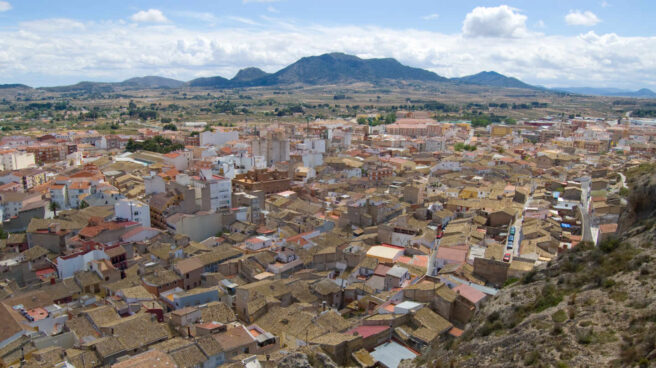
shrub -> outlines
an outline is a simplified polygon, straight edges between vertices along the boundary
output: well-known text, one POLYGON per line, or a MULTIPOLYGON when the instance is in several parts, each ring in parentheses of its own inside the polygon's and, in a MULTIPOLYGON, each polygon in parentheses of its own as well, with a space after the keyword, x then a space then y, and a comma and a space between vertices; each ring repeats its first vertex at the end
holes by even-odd
POLYGON ((556 289, 554 285, 550 284, 546 284, 543 288, 540 295, 533 304, 532 309, 536 312, 540 312, 544 310, 557 305, 563 300, 563 296, 560 291, 556 289))
POLYGON ((552 314, 552 320, 557 323, 561 323, 566 321, 568 318, 568 317, 565 311, 561 309, 557 311, 552 314))
POLYGON ((613 251, 619 247, 621 243, 618 239, 614 238, 609 238, 602 241, 599 245, 599 249, 600 249, 605 253, 609 253, 613 251))
POLYGON ((586 330, 581 329, 583 330, 578 330, 576 333, 577 341, 579 344, 586 345, 592 343, 594 335, 592 331, 590 330, 584 329, 586 330))
POLYGON ((510 277, 512 278, 509 278, 504 282, 503 287, 506 287, 515 283, 518 281, 519 281, 519 279, 514 277, 510 277))
POLYGON ((491 313, 487 316, 487 320, 490 322, 493 322, 499 319, 500 315, 498 311, 495 311, 491 313))
POLYGON ((529 353, 528 353, 524 360, 524 365, 529 366, 533 365, 533 364, 537 363, 540 358, 540 353, 537 351, 533 351, 529 353))

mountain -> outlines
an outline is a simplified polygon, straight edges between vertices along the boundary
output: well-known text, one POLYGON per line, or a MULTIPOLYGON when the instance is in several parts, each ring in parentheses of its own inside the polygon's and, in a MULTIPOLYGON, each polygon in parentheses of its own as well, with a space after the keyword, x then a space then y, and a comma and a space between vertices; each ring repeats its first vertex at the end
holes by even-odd
POLYGON ((514 367, 525 366, 548 367, 652 367, 656 356, 656 278, 654 274, 656 261, 656 202, 643 200, 656 196, 656 164, 643 164, 630 169, 625 173, 629 187, 628 204, 621 212, 617 237, 604 240, 597 246, 582 242, 550 261, 525 274, 521 279, 510 282, 478 310, 459 339, 439 341, 415 361, 404 361, 400 367, 514 367))
POLYGON ((193 87, 226 89, 233 88, 267 86, 283 86, 297 84, 314 85, 364 82, 375 83, 386 80, 449 83, 456 85, 475 85, 502 88, 516 88, 561 93, 570 93, 609 96, 642 97, 656 98, 656 93, 648 89, 634 91, 606 88, 559 88, 549 89, 525 83, 515 77, 509 77, 493 71, 484 71, 477 74, 449 79, 427 70, 404 65, 392 58, 363 59, 356 56, 342 53, 328 53, 324 55, 304 57, 271 75, 258 68, 252 67, 242 69, 231 79, 217 76, 198 78, 185 83, 177 80, 155 76, 132 78, 119 83, 81 82, 70 86, 45 87, 41 89, 54 92, 110 92, 118 88, 178 88, 186 86, 193 87))
POLYGON ((143 77, 137 77, 129 79, 119 83, 121 86, 130 87, 149 89, 160 88, 179 88, 185 85, 185 82, 179 81, 174 79, 156 76, 147 76, 143 77))
POLYGON ((543 89, 541 88, 527 84, 513 77, 509 77, 493 71, 484 71, 477 74, 456 78, 451 78, 451 80, 457 83, 480 85, 504 88, 543 89))
POLYGON ((192 87, 201 87, 224 88, 230 88, 234 85, 228 79, 218 76, 213 77, 207 77, 199 78, 189 81, 188 85, 192 87))
POLYGON ((15 89, 13 88, 20 89, 31 89, 31 87, 23 84, 0 84, 0 89, 15 89))
POLYGON ((613 88, 605 88, 583 87, 559 87, 551 89, 553 90, 585 95, 604 96, 629 97, 644 98, 656 98, 656 93, 649 89, 645 88, 635 91, 613 88))
POLYGON ((298 84, 312 85, 363 82, 376 82, 384 80, 407 80, 440 82, 448 79, 426 70, 406 66, 391 58, 379 59, 362 59, 356 56, 339 53, 331 53, 318 56, 304 57, 273 74, 268 74, 256 68, 249 68, 241 70, 231 81, 221 77, 201 78, 190 81, 189 85, 193 87, 207 87, 224 88, 258 86, 272 86, 298 84))
POLYGON ((91 93, 110 92, 114 92, 114 87, 112 83, 111 83, 83 81, 73 85, 64 86, 46 87, 39 87, 39 89, 51 92, 82 92, 91 93))
POLYGON ((418 68, 408 67, 391 58, 377 59, 362 59, 356 56, 339 53, 331 53, 318 56, 305 57, 275 73, 260 80, 264 85, 307 84, 311 85, 359 82, 377 82, 385 79, 396 80, 435 81, 433 82, 447 81, 447 79, 429 71, 418 68))
POLYGON ((254 67, 248 67, 250 68, 241 69, 230 81, 233 83, 239 83, 248 82, 266 77, 270 74, 267 73, 258 68, 254 67))

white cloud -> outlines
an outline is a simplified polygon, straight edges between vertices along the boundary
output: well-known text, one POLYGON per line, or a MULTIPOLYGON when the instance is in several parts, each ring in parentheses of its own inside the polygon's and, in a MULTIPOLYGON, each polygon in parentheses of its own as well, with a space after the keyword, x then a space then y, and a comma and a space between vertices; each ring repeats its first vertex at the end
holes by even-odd
POLYGON ((219 21, 218 17, 213 14, 209 12, 182 11, 174 12, 174 15, 187 18, 198 20, 205 22, 211 23, 215 23, 219 21))
POLYGON ((256 66, 271 73, 302 57, 336 51, 355 54, 361 57, 394 57, 404 64, 428 69, 448 77, 472 74, 485 70, 493 70, 519 78, 529 83, 551 86, 574 85, 610 86, 635 89, 639 87, 656 88, 656 37, 628 37, 590 32, 577 36, 552 36, 534 33, 521 38, 508 38, 498 43, 486 38, 407 29, 357 26, 330 27, 326 26, 300 26, 288 22, 284 28, 265 18, 257 18, 260 23, 257 27, 236 22, 209 30, 190 29, 171 23, 156 27, 142 27, 128 22, 82 23, 72 20, 44 20, 21 23, 16 29, 0 28, 0 83, 20 82, 35 86, 70 83, 82 80, 117 81, 138 75, 156 74, 184 80, 213 75, 231 76, 243 67, 256 66))
POLYGON ((600 6, 603 8, 611 7, 610 6, 610 4, 606 1, 605 0, 601 2, 600 6))
POLYGON ((535 27, 538 28, 542 29, 546 28, 546 25, 543 20, 538 20, 538 22, 536 22, 535 27))
POLYGON ((281 1, 279 0, 243 0, 243 3, 271 3, 281 1))
POLYGON ((438 18, 439 18, 439 14, 435 13, 431 14, 430 14, 420 17, 424 20, 434 20, 438 18))
POLYGON ((527 32, 526 27, 526 21, 527 17, 514 8, 504 5, 494 7, 477 7, 467 14, 463 23, 462 31, 464 35, 471 37, 521 37, 526 36, 527 32))
POLYGON ((595 14, 590 11, 571 10, 565 17, 565 22, 569 25, 594 26, 601 21, 595 14))
POLYGON ((140 23, 165 23, 169 21, 164 14, 160 10, 156 9, 150 9, 145 11, 143 10, 136 13, 131 16, 131 20, 140 23))
POLYGON ((243 17, 235 16, 230 16, 226 18, 229 20, 230 20, 248 25, 257 25, 259 24, 255 21, 251 19, 243 17))
POLYGON ((51 19, 46 19, 21 22, 19 25, 22 30, 32 32, 44 32, 67 31, 80 31, 86 28, 84 24, 78 21, 66 18, 49 18, 51 19))
POLYGON ((12 9, 12 7, 10 3, 6 1, 0 1, 0 12, 4 12, 8 11, 12 9))
POLYGON ((276 8, 272 6, 268 6, 267 8, 267 12, 268 11, 272 13, 279 13, 279 10, 276 8))

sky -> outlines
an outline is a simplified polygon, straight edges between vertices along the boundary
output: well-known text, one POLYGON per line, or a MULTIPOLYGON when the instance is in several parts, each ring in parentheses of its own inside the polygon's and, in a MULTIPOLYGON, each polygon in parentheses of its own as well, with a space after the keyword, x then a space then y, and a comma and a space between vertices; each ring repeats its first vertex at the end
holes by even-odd
POLYGON ((365 58, 392 57, 407 65, 428 69, 446 77, 457 77, 490 70, 518 78, 528 83, 550 87, 612 87, 629 89, 648 88, 656 90, 656 0, 519 0, 515 1, 377 0, 145 0, 138 1, 37 0, 0 0, 0 83, 23 83, 32 86, 68 85, 84 80, 114 82, 137 76, 158 75, 187 81, 199 77, 220 75, 231 79, 240 68, 255 66, 272 73, 302 57, 332 52, 343 52, 365 58))

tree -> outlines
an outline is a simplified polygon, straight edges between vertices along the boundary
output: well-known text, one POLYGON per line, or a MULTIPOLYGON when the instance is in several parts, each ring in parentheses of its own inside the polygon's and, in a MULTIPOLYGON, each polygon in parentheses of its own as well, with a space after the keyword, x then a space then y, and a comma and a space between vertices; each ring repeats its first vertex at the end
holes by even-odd
POLYGON ((178 129, 176 125, 171 123, 167 124, 166 123, 163 127, 163 130, 177 131, 178 129))
POLYGON ((396 115, 393 111, 392 113, 388 113, 385 117, 384 122, 384 124, 391 124, 395 122, 396 120, 396 115))
POLYGON ((57 210, 61 208, 57 202, 51 202, 49 206, 49 208, 52 212, 53 210, 54 217, 57 217, 57 210))
POLYGON ((130 138, 127 143, 126 146, 126 150, 130 152, 135 152, 138 148, 138 146, 136 142, 131 138, 130 138))

